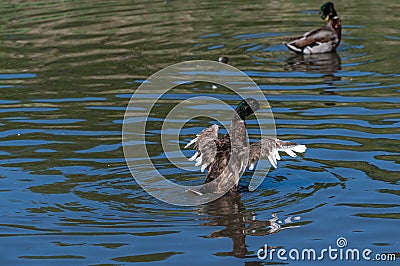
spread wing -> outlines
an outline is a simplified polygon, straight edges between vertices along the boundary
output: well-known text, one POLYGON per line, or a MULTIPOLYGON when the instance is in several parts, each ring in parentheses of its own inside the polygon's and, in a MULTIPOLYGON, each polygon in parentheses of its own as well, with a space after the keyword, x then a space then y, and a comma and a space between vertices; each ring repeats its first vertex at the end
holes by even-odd
POLYGON ((196 160, 196 166, 201 165, 201 171, 203 172, 209 165, 213 163, 216 155, 217 149, 216 141, 218 140, 218 135, 219 125, 213 125, 197 134, 195 139, 191 140, 184 148, 186 148, 195 143, 195 148, 196 152, 188 161, 192 161, 196 160))
POLYGON ((274 139, 263 139, 258 142, 254 143, 250 146, 249 158, 248 165, 250 170, 253 170, 256 163, 261 157, 266 157, 270 161, 271 165, 277 168, 277 161, 281 159, 280 154, 279 156, 279 151, 283 151, 287 153, 290 157, 295 157, 297 156, 295 152, 303 153, 306 149, 306 145, 300 145, 294 142, 282 141, 278 139, 274 139))

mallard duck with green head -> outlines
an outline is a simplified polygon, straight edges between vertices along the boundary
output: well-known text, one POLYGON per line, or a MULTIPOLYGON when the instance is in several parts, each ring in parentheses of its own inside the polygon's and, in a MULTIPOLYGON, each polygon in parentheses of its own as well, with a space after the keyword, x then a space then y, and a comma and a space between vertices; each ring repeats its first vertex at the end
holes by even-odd
POLYGON ((339 46, 341 39, 341 21, 335 10, 333 2, 326 2, 321 6, 320 11, 320 15, 322 19, 326 21, 326 24, 322 27, 316 30, 313 30, 306 33, 303 36, 294 38, 290 38, 291 42, 287 43, 284 43, 291 51, 302 54, 310 54, 325 53, 334 51, 339 46))
MULTIPOLYGON (((189 142, 185 147, 186 148, 194 144, 196 152, 189 160, 196 161, 196 166, 201 166, 201 172, 207 169, 207 173, 205 183, 216 183, 211 192, 222 192, 227 187, 236 189, 240 178, 247 167, 252 171, 260 157, 266 157, 273 167, 277 168, 277 161, 281 159, 279 155, 279 151, 283 151, 292 157, 296 157, 296 152, 304 153, 306 149, 306 145, 300 145, 294 142, 284 141, 274 138, 264 138, 257 142, 247 146, 246 138, 246 118, 259 109, 259 105, 258 101, 252 98, 247 98, 239 103, 235 110, 229 132, 221 137, 218 137, 219 126, 215 124, 197 134, 195 139, 189 142)), ((194 193, 203 194, 200 190, 194 193)))

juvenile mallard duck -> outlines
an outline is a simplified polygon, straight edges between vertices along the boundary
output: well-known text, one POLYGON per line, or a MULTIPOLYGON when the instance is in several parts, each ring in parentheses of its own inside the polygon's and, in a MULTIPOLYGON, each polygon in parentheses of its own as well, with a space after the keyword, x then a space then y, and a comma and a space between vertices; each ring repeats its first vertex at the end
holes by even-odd
POLYGON ((326 2, 321 6, 320 10, 320 14, 321 18, 327 22, 324 26, 316 30, 313 30, 306 33, 303 36, 295 38, 291 38, 292 41, 288 43, 284 43, 290 50, 299 53, 308 54, 325 53, 333 51, 338 47, 341 39, 341 21, 335 10, 332 2, 326 2))
MULTIPOLYGON (((235 110, 229 132, 218 139, 218 135, 219 125, 213 125, 197 134, 195 139, 189 142, 185 147, 186 148, 194 144, 196 152, 189 160, 196 161, 196 166, 201 166, 202 173, 207 168, 207 173, 205 183, 209 183, 215 181, 215 187, 212 188, 212 192, 224 192, 227 187, 236 189, 240 178, 247 166, 252 171, 261 156, 267 157, 272 166, 277 167, 277 160, 281 159, 278 152, 283 151, 292 157, 296 157, 295 152, 305 152, 306 146, 291 142, 282 141, 275 138, 265 138, 248 146, 246 142, 246 130, 245 119, 259 109, 259 104, 254 98, 249 98, 240 102, 235 110)), ((203 195, 203 191, 192 191, 203 195)))

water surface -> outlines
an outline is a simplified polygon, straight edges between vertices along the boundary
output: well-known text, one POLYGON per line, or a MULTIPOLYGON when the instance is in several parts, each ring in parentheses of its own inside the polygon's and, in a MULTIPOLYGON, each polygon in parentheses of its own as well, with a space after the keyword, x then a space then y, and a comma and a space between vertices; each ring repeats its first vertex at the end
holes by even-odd
MULTIPOLYGON (((265 244, 271 247, 323 249, 330 245, 336 246, 337 237, 345 237, 350 248, 370 248, 374 253, 399 253, 400 244, 398 231, 400 215, 399 170, 400 105, 398 64, 400 39, 399 30, 398 1, 377 2, 371 1, 334 2, 343 21, 343 39, 337 53, 307 57, 291 55, 282 43, 282 36, 301 34, 324 23, 318 17, 318 3, 310 1, 260 2, 203 1, 196 3, 177 1, 137 1, 41 2, 7 1, 0 4, 0 211, 0 252, 2 264, 45 264, 122 265, 132 262, 153 262, 157 265, 231 265, 259 265, 271 263, 257 259, 257 250, 265 244), (275 117, 278 135, 282 139, 292 139, 308 146, 306 155, 296 158, 283 157, 278 169, 272 170, 257 191, 227 195, 219 200, 199 207, 177 207, 156 200, 143 191, 135 182, 126 166, 121 145, 121 128, 126 105, 136 88, 150 75, 171 64, 193 59, 215 60, 221 55, 229 55, 232 65, 242 70, 256 81, 268 99, 275 117)), ((147 137, 154 161, 170 180, 190 184, 202 181, 205 175, 195 172, 188 174, 170 165, 160 147, 160 128, 166 111, 187 96, 209 95, 235 105, 239 98, 223 88, 211 90, 210 85, 197 83, 180 88, 161 101, 147 137)), ((181 136, 182 144, 211 122, 206 119, 199 119, 187 125, 181 136)), ((243 188, 249 182, 249 174, 242 179, 243 188)), ((256 136, 249 120, 250 136, 256 136)), ((305 262, 291 262, 300 266, 305 262)))

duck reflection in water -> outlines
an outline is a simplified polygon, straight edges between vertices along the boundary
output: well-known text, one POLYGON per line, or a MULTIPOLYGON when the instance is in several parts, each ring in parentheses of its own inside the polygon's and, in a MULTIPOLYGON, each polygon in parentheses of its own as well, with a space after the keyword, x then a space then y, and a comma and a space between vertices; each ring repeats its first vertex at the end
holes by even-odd
POLYGON ((262 236, 280 232, 282 230, 290 228, 299 227, 294 222, 301 219, 297 216, 287 218, 283 221, 281 221, 276 214, 272 214, 272 218, 268 220, 259 220, 255 213, 247 212, 241 198, 240 192, 234 190, 233 189, 220 198, 201 207, 199 211, 209 216, 209 217, 202 219, 208 221, 199 225, 202 226, 223 226, 226 228, 212 232, 207 238, 213 238, 228 237, 232 239, 233 245, 233 250, 230 252, 217 253, 220 255, 231 256, 242 258, 248 256, 248 251, 246 245, 246 236, 262 236))
POLYGON ((337 52, 335 51, 330 53, 316 54, 305 55, 307 54, 292 54, 287 58, 285 67, 283 68, 287 71, 309 72, 314 73, 319 73, 324 75, 323 78, 325 83, 331 84, 335 81, 341 80, 341 78, 334 75, 337 71, 341 70, 341 59, 337 52))

